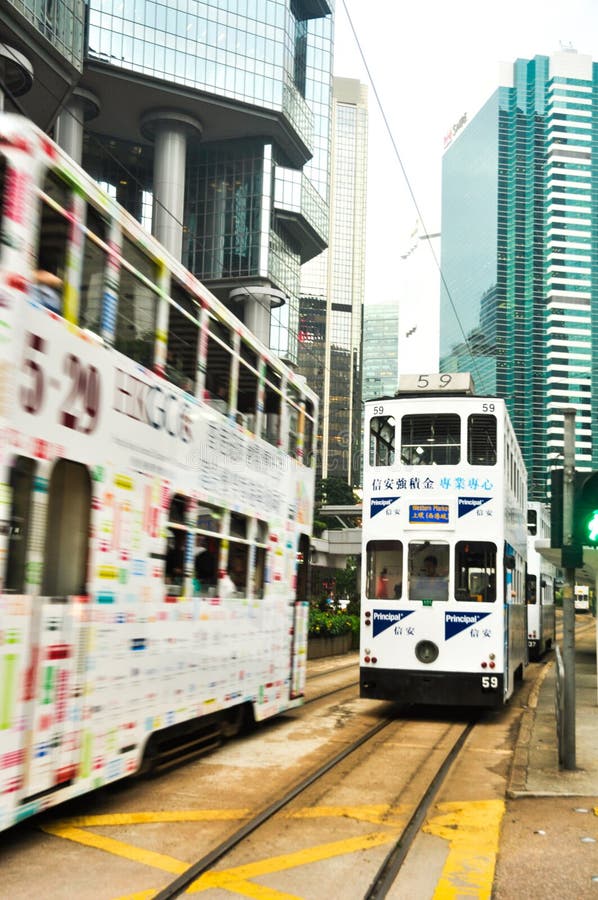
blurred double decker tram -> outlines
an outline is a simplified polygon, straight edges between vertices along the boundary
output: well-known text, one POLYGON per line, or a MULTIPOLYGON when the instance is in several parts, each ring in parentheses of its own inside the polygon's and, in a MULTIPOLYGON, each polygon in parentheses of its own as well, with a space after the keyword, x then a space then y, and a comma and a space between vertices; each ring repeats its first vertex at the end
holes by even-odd
POLYGON ((306 672, 308 563, 314 495, 313 445, 317 413, 317 396, 105 191, 29 120, 0 114, 0 431, 0 829, 48 807, 139 770, 148 757, 166 759, 180 740, 191 753, 236 730, 246 713, 260 721, 302 702, 306 672))

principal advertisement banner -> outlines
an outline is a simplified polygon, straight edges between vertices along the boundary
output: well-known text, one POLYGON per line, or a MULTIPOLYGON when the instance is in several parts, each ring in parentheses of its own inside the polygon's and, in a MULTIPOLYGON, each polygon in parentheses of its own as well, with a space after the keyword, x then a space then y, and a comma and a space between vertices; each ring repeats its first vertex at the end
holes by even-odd
POLYGON ((396 496, 392 497, 375 497, 370 500, 370 518, 374 517, 379 513, 385 510, 397 500, 400 499, 396 496))

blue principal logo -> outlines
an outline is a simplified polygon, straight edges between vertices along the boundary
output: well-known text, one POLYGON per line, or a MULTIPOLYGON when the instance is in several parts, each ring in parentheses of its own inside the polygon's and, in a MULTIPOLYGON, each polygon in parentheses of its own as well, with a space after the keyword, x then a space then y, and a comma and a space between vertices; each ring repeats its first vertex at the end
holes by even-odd
POLYGON ((386 509, 400 497, 395 496, 393 497, 379 497, 371 498, 370 503, 370 519, 386 509))
POLYGON ((381 610, 373 609, 373 636, 375 637, 379 634, 402 620, 412 614, 413 610, 405 610, 401 611, 393 610, 381 610))
POLYGON ((476 509, 477 509, 491 499, 491 497, 458 497, 458 516, 459 518, 476 509))
POLYGON ((478 613, 464 613, 466 612, 453 613, 445 612, 445 640, 449 639, 477 623, 488 616, 490 612, 478 613))

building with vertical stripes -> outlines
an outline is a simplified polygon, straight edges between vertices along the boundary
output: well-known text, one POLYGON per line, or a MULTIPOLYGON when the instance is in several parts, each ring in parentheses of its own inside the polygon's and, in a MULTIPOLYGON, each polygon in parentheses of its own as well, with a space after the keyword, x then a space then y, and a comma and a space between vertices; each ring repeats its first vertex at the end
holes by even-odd
POLYGON ((563 406, 576 407, 576 467, 598 468, 598 446, 591 423, 598 420, 598 354, 591 352, 598 336, 598 216, 598 66, 590 57, 565 48, 549 56, 538 56, 502 66, 499 87, 475 116, 456 133, 444 154, 442 174, 442 218, 440 347, 441 371, 472 371, 477 392, 505 398, 527 464, 530 500, 545 500, 551 467, 563 465, 563 406))
POLYGON ((303 267, 301 275, 301 290, 298 365, 310 385, 320 396, 320 428, 318 454, 318 475, 323 478, 337 477, 356 487, 361 479, 361 350, 363 306, 365 289, 365 252, 367 165, 367 87, 355 79, 334 77, 333 82, 333 102, 332 106, 329 241, 329 249, 303 267))

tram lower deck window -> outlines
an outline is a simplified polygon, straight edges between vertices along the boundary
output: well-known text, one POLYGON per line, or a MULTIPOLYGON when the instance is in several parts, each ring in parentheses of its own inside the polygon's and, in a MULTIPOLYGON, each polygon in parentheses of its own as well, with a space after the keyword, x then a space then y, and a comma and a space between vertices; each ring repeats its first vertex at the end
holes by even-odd
POLYGON ((496 602, 496 545, 489 542, 460 541, 455 546, 455 599, 461 601, 496 602))
POLYGON ((383 600, 400 598, 402 594, 403 546, 400 541, 380 540, 368 541, 366 552, 367 556, 366 595, 369 599, 376 599, 383 600))

